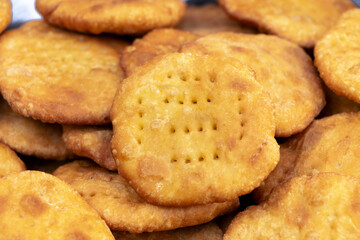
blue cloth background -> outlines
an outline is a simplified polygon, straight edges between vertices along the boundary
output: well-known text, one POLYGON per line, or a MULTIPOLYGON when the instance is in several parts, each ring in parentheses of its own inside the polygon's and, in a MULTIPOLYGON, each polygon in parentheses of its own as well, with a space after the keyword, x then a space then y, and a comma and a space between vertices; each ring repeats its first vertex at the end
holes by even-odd
MULTIPOLYGON (((12 23, 10 27, 16 27, 20 25, 22 23, 29 20, 35 19, 39 19, 40 17, 38 13, 36 11, 34 6, 35 0, 11 0, 13 5, 13 19, 12 23)), ((184 0, 187 2, 191 4, 202 4, 208 2, 216 2, 216 0, 184 0)), ((360 0, 352 0, 359 6, 360 6, 360 0)))

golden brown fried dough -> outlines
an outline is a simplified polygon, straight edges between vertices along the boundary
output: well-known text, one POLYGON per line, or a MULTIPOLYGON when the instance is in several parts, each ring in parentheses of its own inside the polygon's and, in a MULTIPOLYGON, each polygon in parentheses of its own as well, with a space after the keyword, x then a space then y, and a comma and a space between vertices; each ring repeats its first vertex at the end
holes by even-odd
POLYGON ((255 192, 256 199, 260 202, 266 199, 274 187, 291 178, 304 175, 312 175, 321 172, 334 172, 349 175, 360 178, 360 113, 344 113, 335 115, 329 117, 314 121, 305 132, 292 138, 291 140, 281 145, 280 150, 281 157, 279 163, 275 169, 255 192))
POLYGON ((125 75, 128 76, 138 67, 142 65, 150 60, 156 56, 168 53, 177 52, 183 44, 197 39, 199 37, 191 33, 179 30, 173 29, 157 29, 149 33, 142 38, 135 40, 133 44, 124 50, 121 56, 121 64, 125 72, 125 75))
POLYGON ((2 228, 0 232, 0 239, 41 239, 68 240, 79 239, 85 240, 97 239, 110 240, 114 238, 105 223, 93 209, 68 185, 54 176, 45 173, 34 171, 27 171, 16 174, 12 174, 0 180, 0 225, 2 228))
POLYGON ((25 165, 16 154, 13 150, 10 149, 7 145, 0 143, 0 178, 1 178, 10 174, 19 172, 27 170, 25 165))
POLYGON ((360 111, 360 104, 357 103, 343 96, 338 95, 336 94, 326 87, 323 89, 325 90, 326 98, 326 104, 320 115, 323 116, 328 116, 333 115, 338 113, 351 112, 356 112, 360 111))
POLYGON ((144 33, 153 29, 163 27, 172 27, 176 25, 185 14, 185 4, 180 0, 117 0, 113 1, 93 0, 36 0, 36 8, 46 21, 51 24, 75 31, 98 34, 103 32, 121 34, 137 34, 144 33))
POLYGON ((279 158, 279 148, 274 138, 275 128, 274 112, 270 97, 256 81, 252 70, 232 59, 207 56, 196 56, 189 54, 172 53, 160 56, 139 68, 122 83, 114 102, 111 112, 114 134, 112 141, 112 152, 120 173, 126 178, 139 195, 147 201, 157 205, 184 206, 229 201, 256 188, 276 165, 279 158))
POLYGON ((360 104, 360 33, 359 29, 360 19, 360 8, 346 12, 341 18, 335 27, 330 30, 317 44, 314 51, 315 59, 315 64, 319 70, 321 76, 327 86, 338 95, 344 96, 360 104))
POLYGON ((26 23, 17 29, 6 32, 0 39, 0 55, 2 60, 0 64, 0 85, 3 96, 9 103, 14 111, 24 116, 40 120, 44 122, 70 124, 101 124, 109 122, 109 113, 118 85, 123 77, 123 73, 120 66, 118 54, 113 48, 97 39, 83 35, 68 32, 52 27, 41 21, 34 21, 26 23))
POLYGON ((360 219, 360 184, 359 180, 349 176, 340 175, 333 173, 322 173, 311 177, 305 176, 296 178, 276 188, 267 201, 259 206, 253 206, 238 215, 231 224, 224 236, 224 240, 260 239, 265 240, 275 239, 279 240, 292 239, 296 240, 313 239, 325 240, 326 239, 360 239, 360 233, 359 229, 360 219))
POLYGON ((190 240, 222 240, 223 233, 215 223, 210 223, 197 226, 179 229, 163 232, 157 232, 137 234, 132 234, 125 232, 113 232, 116 240, 153 240, 157 239, 166 240, 185 240, 183 239, 190 240))
POLYGON ((342 13, 356 6, 351 0, 266 0, 217 0, 221 7, 232 17, 243 23, 255 26, 262 32, 274 34, 291 41, 305 48, 313 48, 315 44, 325 33, 328 29, 335 25, 342 13))
POLYGON ((63 125, 63 133, 62 137, 66 145, 66 147, 79 156, 86 157, 94 161, 101 166, 109 170, 116 170, 117 168, 115 161, 112 156, 110 148, 110 144, 113 133, 110 127, 81 126, 77 126, 63 125))
POLYGON ((207 4, 199 6, 193 5, 187 6, 186 13, 184 18, 176 28, 187 31, 192 32, 199 35, 207 35, 212 33, 223 32, 236 32, 251 33, 255 33, 256 31, 250 28, 244 26, 228 17, 222 9, 218 6, 214 4, 207 4))
POLYGON ((188 44, 184 45, 181 51, 184 52, 203 55, 202 54, 235 58, 245 64, 249 65, 256 72, 256 80, 269 92, 275 106, 276 122, 276 136, 281 137, 287 137, 299 132, 306 128, 314 119, 319 113, 325 104, 325 99, 320 79, 311 59, 300 47, 288 41, 275 36, 226 33, 219 33, 206 36, 188 44))
POLYGON ((77 191, 81 194, 86 201, 100 214, 112 230, 128 231, 134 233, 158 231, 162 231, 200 224, 209 221, 218 216, 232 211, 239 206, 239 199, 228 202, 177 208, 171 207, 164 207, 152 205, 141 199, 125 180, 120 175, 108 171, 97 166, 93 163, 88 161, 76 161, 60 167, 53 174, 68 183, 77 191))
POLYGON ((62 139, 62 130, 60 125, 54 124, 48 124, 28 118, 22 116, 12 111, 12 110, 5 100, 0 99, 0 141, 8 145, 17 152, 21 154, 33 156, 44 159, 57 160, 65 160, 73 157, 73 154, 67 149, 63 140, 62 139))
POLYGON ((10 23, 12 18, 12 11, 11 2, 8 0, 0 0, 0 33, 4 31, 10 23))

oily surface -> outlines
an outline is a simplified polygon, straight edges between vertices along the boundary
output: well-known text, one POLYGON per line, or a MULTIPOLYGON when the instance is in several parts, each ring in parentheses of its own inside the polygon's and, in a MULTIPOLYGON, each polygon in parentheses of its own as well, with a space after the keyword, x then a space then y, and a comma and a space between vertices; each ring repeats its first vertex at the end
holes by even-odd
POLYGON ((178 23, 185 13, 185 4, 180 0, 115 0, 111 1, 95 0, 78 0, 74 1, 62 0, 36 0, 36 8, 46 21, 57 26, 76 31, 98 34, 103 32, 121 34, 137 34, 146 32, 158 27, 170 27, 174 26, 178 23))
POLYGON ((62 239, 71 240, 80 239, 84 240, 97 239, 114 239, 109 229, 104 222, 95 211, 78 194, 62 181, 51 175, 45 173, 34 171, 26 171, 16 174, 12 174, 0 180, 0 224, 2 227, 0 234, 0 239, 51 239, 58 240, 62 239))
POLYGON ((125 180, 119 174, 110 172, 97 166, 91 162, 85 161, 76 161, 62 166, 54 172, 54 175, 68 183, 77 191, 81 194, 86 201, 96 210, 113 230, 129 231, 135 233, 158 231, 162 231, 172 229, 200 224, 211 220, 219 215, 229 212, 235 209, 239 206, 239 199, 228 202, 186 207, 164 207, 152 205, 141 199, 125 180))
POLYGON ((127 47, 123 52, 121 58, 121 64, 125 72, 125 75, 128 76, 135 71, 136 68, 142 65, 150 60, 156 56, 164 54, 178 51, 182 45, 186 43, 197 39, 198 36, 188 32, 174 29, 156 29, 147 34, 141 39, 136 39, 132 45, 127 47))
POLYGON ((73 155, 68 149, 67 151, 65 144, 62 139, 62 130, 60 125, 54 124, 48 124, 28 118, 22 116, 12 111, 10 107, 4 99, 0 99, 0 141, 8 145, 17 152, 26 155, 35 156, 42 159, 59 160, 63 160, 71 158, 73 155))
POLYGON ((242 212, 236 217, 225 234, 224 240, 239 239, 260 239, 264 240, 269 239, 294 239, 298 240, 307 239, 360 239, 360 201, 360 181, 349 176, 340 175, 333 173, 322 173, 311 177, 302 176, 304 177, 295 178, 283 185, 275 189, 266 202, 258 206, 253 206, 242 212))
POLYGON ((274 139, 275 125, 273 107, 269 96, 255 80, 253 73, 247 66, 235 64, 233 59, 204 56, 196 56, 188 54, 173 53, 161 56, 142 66, 122 83, 111 110, 111 115, 114 131, 112 142, 112 152, 119 171, 141 197, 150 202, 162 205, 182 206, 215 202, 228 201, 247 193, 257 186, 275 166, 279 157, 278 146, 274 139))
POLYGON ((360 15, 360 9, 355 9, 344 14, 335 27, 331 29, 321 41, 316 45, 314 54, 315 56, 315 64, 319 70, 321 76, 327 86, 332 90, 339 95, 345 96, 350 99, 359 103, 360 103, 360 81, 359 77, 360 71, 360 33, 359 29, 360 15))
POLYGON ((157 232, 137 234, 132 234, 125 232, 113 232, 116 240, 152 240, 156 239, 167 240, 185 240, 183 239, 192 240, 222 240, 223 233, 215 223, 210 223, 206 224, 200 225, 197 226, 179 229, 163 232, 157 232))
POLYGON ((123 75, 119 62, 118 54, 113 48, 94 38, 61 30, 50 26, 40 20, 26 23, 17 29, 6 32, 0 39, 0 55, 2 60, 0 64, 0 85, 3 96, 9 103, 14 111, 26 116, 46 122, 55 122, 69 124, 101 124, 109 122, 109 111, 119 83, 123 75))
POLYGON ((236 21, 231 19, 220 7, 214 4, 205 4, 203 5, 191 5, 187 6, 186 13, 184 18, 179 24, 176 28, 187 31, 192 32, 199 35, 207 35, 212 33, 223 32, 236 32, 251 33, 255 33, 255 30, 249 28, 242 25, 236 21))
POLYGON ((16 154, 13 150, 10 149, 7 145, 0 143, 0 178, 1 178, 8 175, 12 173, 17 173, 26 170, 26 166, 16 154))
POLYGON ((342 174, 349 175, 360 178, 360 163, 358 160, 360 157, 360 113, 344 113, 334 115, 323 119, 314 121, 305 132, 292 138, 287 142, 281 145, 280 150, 280 159, 279 163, 275 169, 256 191, 257 201, 263 201, 269 194, 274 187, 283 182, 295 176, 312 175, 321 172, 334 172, 342 174))
POLYGON ((277 35, 281 37, 289 40, 305 48, 312 48, 315 44, 325 33, 328 29, 335 25, 338 19, 341 15, 345 11, 355 7, 355 4, 350 0, 287 0, 289 1, 279 0, 218 0, 219 3, 228 14, 236 19, 240 22, 256 26, 261 31, 277 35))
POLYGON ((273 101, 275 107, 276 123, 276 136, 281 137, 287 137, 296 133, 300 132, 308 126, 319 113, 325 104, 325 99, 321 84, 320 79, 313 65, 311 58, 298 46, 288 41, 279 38, 275 36, 226 33, 219 33, 206 36, 199 39, 184 46, 181 51, 196 54, 202 54, 236 58, 239 61, 250 66, 256 72, 256 79, 270 95, 273 101))
POLYGON ((109 170, 116 170, 117 167, 111 153, 110 146, 111 139, 113 134, 111 127, 82 126, 64 125, 62 138, 67 148, 79 156, 86 157, 94 161, 101 166, 109 170))
POLYGON ((0 0, 0 33, 5 30, 8 25, 10 24, 12 16, 12 11, 11 2, 8 0, 0 0))

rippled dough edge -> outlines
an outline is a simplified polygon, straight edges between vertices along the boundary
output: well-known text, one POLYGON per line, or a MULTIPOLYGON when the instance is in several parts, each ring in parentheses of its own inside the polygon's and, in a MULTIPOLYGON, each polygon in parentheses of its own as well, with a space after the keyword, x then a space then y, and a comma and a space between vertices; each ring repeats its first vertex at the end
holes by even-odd
POLYGON ((231 224, 224 236, 224 240, 260 239, 264 240, 276 239, 280 240, 291 239, 299 240, 306 239, 342 239, 360 239, 359 227, 360 221, 360 183, 358 179, 349 176, 341 175, 334 173, 321 173, 310 177, 306 176, 294 178, 274 190, 267 201, 258 206, 253 206, 238 214, 231 224))
POLYGON ((121 0, 109 1, 97 0, 77 1, 55 0, 36 0, 36 8, 46 21, 54 25, 71 30, 88 33, 98 34, 103 32, 121 34, 141 34, 156 28, 165 27, 172 27, 176 25, 184 15, 186 5, 180 0, 121 0))
POLYGON ((355 9, 347 12, 343 15, 335 27, 334 27, 317 43, 314 50, 315 64, 317 67, 323 80, 328 87, 337 94, 344 96, 360 104, 360 81, 359 77, 360 73, 360 43, 359 45, 360 37, 359 25, 360 21, 360 9, 355 9))

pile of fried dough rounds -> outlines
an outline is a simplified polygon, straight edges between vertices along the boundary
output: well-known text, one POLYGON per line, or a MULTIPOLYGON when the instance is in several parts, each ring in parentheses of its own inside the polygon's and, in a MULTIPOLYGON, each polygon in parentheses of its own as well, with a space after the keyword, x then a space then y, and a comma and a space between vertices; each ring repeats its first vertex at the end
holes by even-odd
POLYGON ((341 239, 360 239, 360 10, 349 0, 218 0, 218 4, 188 5, 180 0, 36 0, 36 8, 44 20, 30 21, 15 29, 5 31, 11 20, 11 5, 9 0, 0 0, 0 141, 0 239, 105 240, 151 240, 158 239, 173 240, 306 239, 310 240, 341 239))

